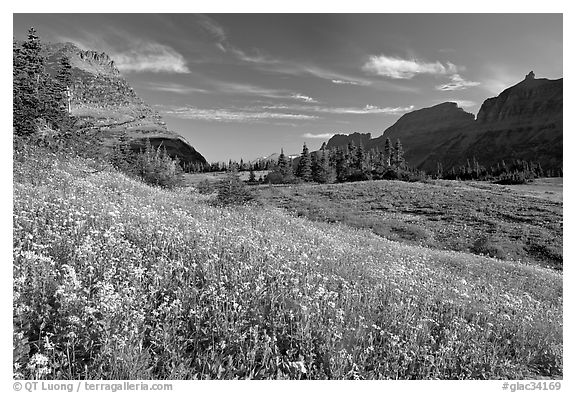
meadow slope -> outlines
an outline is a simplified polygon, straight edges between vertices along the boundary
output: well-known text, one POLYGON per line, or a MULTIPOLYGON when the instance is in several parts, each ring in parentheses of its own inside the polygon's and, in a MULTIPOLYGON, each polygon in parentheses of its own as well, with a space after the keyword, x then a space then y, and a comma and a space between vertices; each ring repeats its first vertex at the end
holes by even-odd
POLYGON ((64 158, 30 148, 14 153, 13 253, 14 257, 14 370, 16 378, 171 379, 259 378, 352 379, 392 378, 397 379, 483 379, 562 378, 562 274, 556 271, 452 251, 438 250, 386 240, 370 231, 293 216, 280 209, 267 206, 217 208, 191 187, 170 191, 153 188, 85 159, 64 158))

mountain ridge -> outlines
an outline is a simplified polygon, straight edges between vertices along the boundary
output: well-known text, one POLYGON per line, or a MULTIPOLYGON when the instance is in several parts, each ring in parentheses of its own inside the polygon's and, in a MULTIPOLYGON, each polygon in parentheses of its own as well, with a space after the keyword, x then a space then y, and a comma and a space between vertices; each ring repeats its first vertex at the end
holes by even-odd
MULTIPOLYGON (((465 111, 453 102, 446 102, 407 113, 402 116, 380 136, 369 140, 364 147, 368 149, 383 149, 386 138, 390 138, 392 142, 400 138, 405 151, 405 158, 410 165, 426 171, 435 171, 439 162, 446 169, 465 164, 468 159, 476 158, 481 165, 493 165, 503 160, 507 161, 517 159, 540 162, 543 168, 555 170, 562 168, 562 143, 563 79, 536 79, 534 73, 530 72, 524 80, 502 91, 498 96, 489 98, 484 101, 477 115, 465 111)), ((339 135, 333 137, 327 142, 327 146, 337 147, 347 145, 352 139, 339 135)))

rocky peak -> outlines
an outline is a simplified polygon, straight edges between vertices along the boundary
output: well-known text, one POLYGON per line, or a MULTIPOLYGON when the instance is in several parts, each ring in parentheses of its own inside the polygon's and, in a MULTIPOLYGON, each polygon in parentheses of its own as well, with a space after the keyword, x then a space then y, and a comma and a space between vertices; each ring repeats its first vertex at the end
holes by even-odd
POLYGON ((367 147, 371 139, 371 133, 361 133, 355 132, 347 135, 345 134, 337 134, 331 137, 326 146, 329 150, 330 149, 340 146, 346 146, 349 142, 353 142, 357 146, 361 145, 367 147))
POLYGON ((97 69, 102 73, 115 76, 119 76, 120 74, 119 70, 117 69, 113 60, 104 52, 99 52, 91 50, 79 50, 78 56, 81 60, 89 64, 93 67, 97 69))
POLYGON ((484 124, 498 122, 503 122, 528 125, 534 122, 540 123, 548 119, 562 117, 563 87, 563 79, 551 80, 543 78, 539 79, 535 79, 535 74, 531 71, 521 82, 505 90, 496 97, 490 98, 485 101, 481 107, 477 117, 478 122, 484 124))
POLYGON ((460 128, 465 127, 473 123, 475 117, 473 114, 466 112, 454 102, 446 102, 427 108, 425 108, 404 114, 398 121, 384 132, 384 136, 405 137, 413 133, 421 134, 433 132, 439 129, 456 128, 460 128), (402 135, 395 135, 402 131, 402 135))

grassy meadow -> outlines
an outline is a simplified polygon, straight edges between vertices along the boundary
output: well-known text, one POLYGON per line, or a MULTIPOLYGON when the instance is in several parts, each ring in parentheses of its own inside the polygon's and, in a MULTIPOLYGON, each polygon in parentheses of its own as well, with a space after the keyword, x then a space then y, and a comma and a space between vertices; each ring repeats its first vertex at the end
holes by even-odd
MULTIPOLYGON (((353 227, 340 220, 310 220, 306 214, 289 212, 269 204, 217 208, 210 203, 211 195, 201 195, 191 186, 171 191, 150 187, 90 160, 57 156, 31 147, 14 153, 13 268, 14 374, 15 378, 66 379, 496 379, 561 378, 563 367, 562 272, 535 264, 519 263, 409 242, 390 240, 363 226, 353 227)), ((355 184, 318 186, 319 192, 353 188, 355 184)), ((413 185, 392 183, 399 194, 410 195, 413 185)), ((383 196, 377 203, 394 206, 396 200, 383 196)), ((404 198, 402 203, 409 209, 425 209, 404 198)))
POLYGON ((357 228, 363 228, 390 240, 437 249, 460 251, 512 261, 520 261, 561 270, 563 266, 562 234, 563 230, 562 178, 536 179, 531 184, 509 186, 469 181, 431 180, 427 182, 373 181, 324 185, 307 185, 276 187, 257 187, 258 195, 267 204, 287 209, 298 215, 317 221, 338 222, 357 228))

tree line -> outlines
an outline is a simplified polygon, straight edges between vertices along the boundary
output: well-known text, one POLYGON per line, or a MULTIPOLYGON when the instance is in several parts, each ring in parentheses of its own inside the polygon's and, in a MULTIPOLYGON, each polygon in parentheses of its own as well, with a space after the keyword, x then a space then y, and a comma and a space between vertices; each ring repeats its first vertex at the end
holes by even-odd
POLYGON ((307 182, 326 183, 389 179, 412 181, 420 180, 426 175, 421 171, 410 167, 404 157, 404 150, 399 139, 393 144, 388 137, 384 146, 384 150, 374 149, 367 151, 362 144, 357 145, 352 141, 345 146, 328 149, 324 143, 319 151, 311 153, 305 144, 295 167, 291 164, 282 151, 274 168, 263 181, 271 183, 286 183, 307 182))
POLYGON ((29 136, 34 134, 45 127, 55 130, 66 131, 72 126, 69 104, 72 78, 70 60, 66 57, 62 57, 59 62, 58 67, 54 76, 47 72, 45 65, 46 61, 41 52, 42 48, 40 40, 34 28, 30 28, 25 42, 21 44, 15 41, 13 43, 13 131, 16 136, 29 136))

